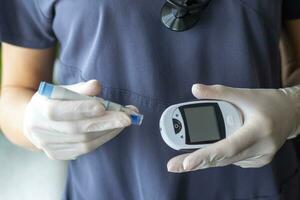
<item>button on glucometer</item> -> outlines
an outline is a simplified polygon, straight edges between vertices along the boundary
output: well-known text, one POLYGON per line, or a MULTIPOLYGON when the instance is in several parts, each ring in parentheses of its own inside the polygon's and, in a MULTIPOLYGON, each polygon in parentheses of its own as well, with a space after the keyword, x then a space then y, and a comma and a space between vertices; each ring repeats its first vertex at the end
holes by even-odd
POLYGON ((182 128, 182 125, 180 121, 176 119, 173 119, 173 124, 174 130, 176 134, 180 132, 182 128))

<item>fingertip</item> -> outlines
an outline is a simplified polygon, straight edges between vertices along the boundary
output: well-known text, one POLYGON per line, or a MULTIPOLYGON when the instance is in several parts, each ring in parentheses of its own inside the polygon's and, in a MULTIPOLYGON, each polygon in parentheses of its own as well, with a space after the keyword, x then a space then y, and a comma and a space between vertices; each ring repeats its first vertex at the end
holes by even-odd
POLYGON ((196 83, 192 85, 192 90, 197 90, 206 85, 198 83, 197 83, 196 83))
POLYGON ((184 171, 183 166, 178 164, 178 163, 173 162, 172 159, 167 163, 167 169, 169 172, 176 173, 182 172, 184 171))
POLYGON ((170 159, 167 165, 168 171, 172 172, 177 173, 185 172, 183 165, 183 162, 186 157, 190 155, 189 153, 185 153, 187 154, 182 154, 172 158, 173 159, 170 159))
POLYGON ((94 85, 92 84, 99 85, 100 85, 100 82, 99 81, 95 79, 90 79, 92 80, 89 80, 85 83, 89 84, 94 85))
POLYGON ((194 84, 192 87, 192 93, 195 97, 199 99, 204 98, 206 98, 208 93, 207 94, 208 88, 208 86, 202 84, 196 83, 198 84, 194 84))
POLYGON ((99 81, 95 79, 94 79, 87 81, 85 85, 85 90, 86 94, 90 96, 94 96, 98 95, 101 91, 101 85, 99 81))
POLYGON ((134 112, 137 113, 139 113, 139 109, 136 107, 132 105, 127 105, 126 108, 128 108, 134 112))
POLYGON ((80 82, 76 84, 70 85, 66 85, 62 86, 68 89, 83 95, 91 96, 95 96, 99 94, 101 91, 101 85, 98 80, 93 79, 85 82, 80 82))
POLYGON ((194 95, 194 92, 196 92, 200 86, 200 84, 198 83, 192 85, 192 90, 191 90, 194 95))
POLYGON ((167 169, 170 173, 171 172, 173 171, 173 167, 171 163, 170 164, 170 160, 167 164, 167 169))

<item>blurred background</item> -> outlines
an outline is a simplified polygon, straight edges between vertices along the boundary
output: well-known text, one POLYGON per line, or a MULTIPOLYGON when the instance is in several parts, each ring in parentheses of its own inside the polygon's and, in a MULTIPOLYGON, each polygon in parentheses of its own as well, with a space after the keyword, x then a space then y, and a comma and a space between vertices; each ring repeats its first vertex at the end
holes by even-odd
MULTIPOLYGON (((59 200, 64 190, 64 187, 66 175, 67 162, 50 160, 43 153, 32 152, 22 149, 10 143, 0 131, 0 200, 59 200)), ((0 74, 1 70, 1 54, 0 55, 0 74)), ((1 47, 0 52, 1 53, 1 47)))

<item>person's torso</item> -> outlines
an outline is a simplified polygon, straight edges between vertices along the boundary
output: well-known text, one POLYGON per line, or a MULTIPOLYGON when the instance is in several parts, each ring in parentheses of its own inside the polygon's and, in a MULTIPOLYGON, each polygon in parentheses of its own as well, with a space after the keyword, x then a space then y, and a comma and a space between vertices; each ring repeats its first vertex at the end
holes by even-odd
MULTIPOLYGON (((220 84, 235 87, 260 88, 277 88, 281 85, 278 43, 281 26, 281 8, 282 0, 213 0, 205 10, 196 26, 186 32, 172 32, 162 25, 160 18, 160 9, 166 0, 87 0, 59 0, 52 4, 46 2, 42 7, 47 14, 54 15, 53 29, 61 46, 59 61, 58 77, 61 84, 70 84, 91 79, 98 79, 103 85, 102 97, 124 104, 132 104, 138 107, 145 117, 142 127, 131 127, 122 132, 119 136, 95 151, 81 157, 75 161, 70 162, 68 181, 66 189, 66 199, 86 199, 173 200, 178 199, 188 200, 201 199, 205 200, 224 199, 278 199, 285 193, 298 190, 289 188, 292 183, 297 185, 298 165, 292 144, 286 143, 271 164, 259 169, 243 169, 233 166, 204 170, 182 174, 167 173, 166 163, 169 159, 181 153, 171 150, 162 140, 159 132, 158 121, 163 110, 170 104, 192 100, 191 87, 193 83, 220 84)), ((299 194, 293 194, 296 200, 299 194)))

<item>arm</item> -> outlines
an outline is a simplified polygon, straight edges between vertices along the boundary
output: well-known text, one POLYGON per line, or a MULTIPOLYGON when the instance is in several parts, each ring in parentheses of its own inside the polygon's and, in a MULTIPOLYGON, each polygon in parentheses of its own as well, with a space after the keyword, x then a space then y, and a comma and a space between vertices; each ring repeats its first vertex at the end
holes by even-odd
MULTIPOLYGON (((39 50, 27 49, 6 44, 3 44, 3 74, 2 93, 0 105, 1 113, 0 120, 4 134, 12 142, 25 148, 34 150, 41 149, 48 157, 61 160, 68 160, 77 158, 78 156, 92 151, 117 136, 123 129, 131 124, 131 120, 124 112, 118 111, 106 111, 102 103, 95 99, 79 100, 69 101, 48 99, 36 93, 40 81, 52 82, 53 64, 55 53, 54 48, 39 50)), ((68 86, 64 86, 73 91, 84 95, 93 96, 98 95, 100 91, 100 86, 97 79, 68 86)))
POLYGON ((10 141, 15 144, 27 148, 34 149, 33 145, 28 141, 22 132, 23 126, 23 120, 25 108, 27 104, 36 90, 41 80, 48 81, 52 80, 53 67, 55 54, 54 48, 39 50, 24 48, 19 47, 7 44, 2 44, 2 51, 3 63, 0 107, 1 111, 0 118, 1 127, 3 132, 10 141))
POLYGON ((282 77, 283 85, 286 86, 290 86, 300 84, 300 20, 292 20, 290 21, 286 21, 285 23, 285 27, 284 31, 282 35, 282 40, 280 46, 282 54, 282 77))

